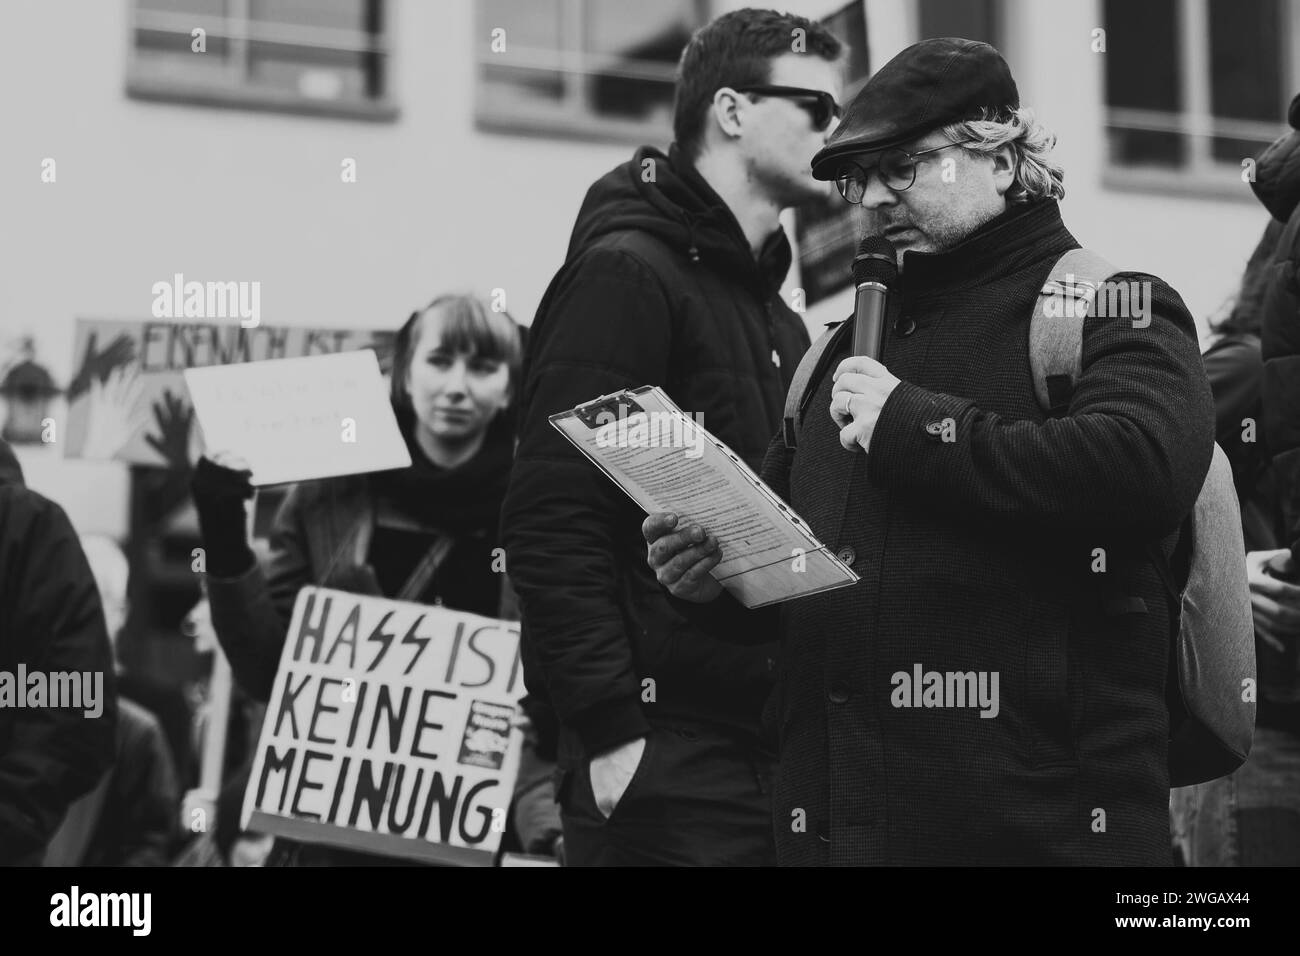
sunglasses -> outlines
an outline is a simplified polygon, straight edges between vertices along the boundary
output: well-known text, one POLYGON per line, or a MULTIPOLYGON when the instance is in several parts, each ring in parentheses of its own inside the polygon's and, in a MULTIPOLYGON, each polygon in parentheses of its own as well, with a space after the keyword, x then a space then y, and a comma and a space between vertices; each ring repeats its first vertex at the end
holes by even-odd
POLYGON ((854 204, 860 204, 866 192, 870 174, 874 170, 887 188, 896 192, 905 191, 914 184, 917 168, 917 157, 964 144, 958 142, 910 153, 894 147, 880 151, 877 164, 873 167, 865 167, 853 161, 844 161, 836 171, 835 181, 840 193, 845 200, 854 204))
POLYGON ((759 85, 736 88, 736 92, 741 93, 790 99, 795 101, 797 105, 809 113, 815 130, 820 133, 828 127, 832 119, 842 116, 842 108, 830 93, 822 91, 803 88, 780 86, 759 85))

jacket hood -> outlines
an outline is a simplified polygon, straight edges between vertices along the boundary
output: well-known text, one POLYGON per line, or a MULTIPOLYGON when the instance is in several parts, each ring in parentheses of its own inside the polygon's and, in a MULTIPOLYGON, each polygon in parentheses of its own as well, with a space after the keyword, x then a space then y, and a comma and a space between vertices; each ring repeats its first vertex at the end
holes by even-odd
POLYGON ((714 269, 755 278, 771 289, 780 288, 791 265, 791 247, 783 229, 779 227, 768 237, 756 263, 745 236, 731 210, 674 144, 667 155, 652 147, 642 147, 628 160, 600 178, 588 190, 573 229, 567 255, 569 261, 601 236, 620 231, 643 231, 652 234, 694 261, 714 269))
POLYGON ((11 484, 24 485, 24 479, 20 465, 9 444, 0 438, 0 486, 11 484))
POLYGON ((1300 95, 1292 102, 1289 117, 1293 130, 1275 140, 1256 160, 1255 178, 1251 185, 1256 196, 1275 219, 1285 223, 1300 202, 1300 129, 1300 95))

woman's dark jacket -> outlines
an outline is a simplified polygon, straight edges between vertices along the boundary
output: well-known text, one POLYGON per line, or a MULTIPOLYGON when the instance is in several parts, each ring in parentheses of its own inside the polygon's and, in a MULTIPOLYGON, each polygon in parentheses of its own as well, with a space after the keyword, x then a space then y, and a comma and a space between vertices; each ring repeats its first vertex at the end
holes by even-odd
POLYGON ((391 506, 394 510, 453 537, 456 542, 419 600, 492 617, 514 615, 500 560, 494 562, 499 516, 514 441, 505 420, 493 424, 477 457, 451 472, 431 464, 413 439, 409 416, 399 416, 414 465, 397 471, 302 482, 293 486, 282 502, 270 532, 271 557, 265 568, 257 562, 239 577, 224 579, 208 576, 207 585, 213 624, 237 681, 255 700, 268 701, 299 589, 311 585, 379 596, 393 597, 405 576, 403 569, 383 570, 395 548, 404 548, 413 565, 427 549, 427 544, 411 547, 405 539, 377 525, 376 515, 391 506))

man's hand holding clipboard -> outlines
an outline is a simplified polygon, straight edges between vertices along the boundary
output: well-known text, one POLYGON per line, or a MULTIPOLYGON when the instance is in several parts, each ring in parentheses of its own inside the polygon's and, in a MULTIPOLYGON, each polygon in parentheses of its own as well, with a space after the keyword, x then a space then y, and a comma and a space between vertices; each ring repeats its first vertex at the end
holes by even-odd
POLYGON ((678 517, 670 513, 656 513, 648 516, 643 523, 642 530, 648 546, 648 563, 659 581, 674 597, 696 603, 708 603, 721 595, 723 588, 710 573, 721 561, 721 548, 716 538, 697 525, 688 525, 678 529, 678 517))
POLYGON ((645 386, 604 396, 549 418, 553 426, 652 517, 642 527, 647 540, 656 532, 649 557, 661 583, 676 596, 705 604, 726 589, 744 608, 757 608, 856 583, 860 578, 812 533, 805 522, 731 449, 684 413, 659 387, 645 386))

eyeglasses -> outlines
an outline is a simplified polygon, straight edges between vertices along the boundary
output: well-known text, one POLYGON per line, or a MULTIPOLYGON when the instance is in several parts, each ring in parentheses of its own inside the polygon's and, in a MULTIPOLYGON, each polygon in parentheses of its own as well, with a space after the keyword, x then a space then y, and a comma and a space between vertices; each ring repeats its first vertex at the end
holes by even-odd
POLYGON ((861 204, 866 191, 870 174, 873 167, 886 187, 895 192, 905 191, 914 184, 917 167, 917 157, 963 144, 958 142, 910 153, 896 148, 881 150, 877 165, 868 169, 851 160, 843 162, 836 171, 835 181, 840 193, 847 202, 861 204))
POLYGON ((809 113, 815 130, 822 133, 829 125, 832 119, 842 116, 842 108, 830 93, 811 89, 793 87, 760 85, 736 88, 735 92, 792 99, 799 106, 809 113))

